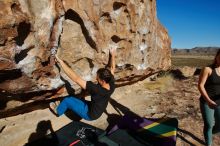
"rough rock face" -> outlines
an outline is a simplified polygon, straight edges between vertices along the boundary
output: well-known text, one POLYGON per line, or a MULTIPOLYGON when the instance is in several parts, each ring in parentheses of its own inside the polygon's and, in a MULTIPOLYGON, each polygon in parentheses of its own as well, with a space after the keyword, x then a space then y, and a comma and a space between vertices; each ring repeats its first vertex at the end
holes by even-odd
MULTIPOLYGON (((63 59, 79 74, 86 80, 95 80, 96 72, 98 68, 107 66, 109 58, 109 47, 117 47, 116 66, 116 79, 118 86, 128 84, 144 78, 158 71, 167 69, 170 65, 170 40, 166 30, 158 21, 156 15, 156 0, 142 0, 138 1, 130 0, 104 0, 100 1, 96 0, 32 0, 4 0, 0 2, 0 69, 0 95, 1 104, 0 106, 1 112, 13 112, 17 109, 22 109, 22 106, 29 104, 34 101, 45 100, 62 95, 67 94, 63 84, 69 79, 63 73, 59 73, 59 69, 55 64, 51 55, 51 48, 55 47, 59 47, 59 56, 63 59)), ((75 94, 80 93, 80 87, 70 82, 75 94)))

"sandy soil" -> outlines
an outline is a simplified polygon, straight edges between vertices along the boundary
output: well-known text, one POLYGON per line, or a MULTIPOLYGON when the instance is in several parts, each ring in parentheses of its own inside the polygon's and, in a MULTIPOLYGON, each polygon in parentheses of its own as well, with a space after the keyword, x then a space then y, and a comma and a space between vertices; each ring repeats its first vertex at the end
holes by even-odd
MULTIPOLYGON (((199 99, 198 101, 199 94, 196 86, 197 84, 198 77, 197 76, 182 80, 164 77, 155 81, 150 81, 147 79, 128 86, 117 88, 113 95, 107 108, 107 112, 102 115, 97 121, 90 121, 80 120, 82 121, 103 129, 105 129, 120 116, 126 114, 136 114, 140 116, 153 117, 157 118, 164 116, 177 118, 179 123, 179 127, 177 141, 177 146, 203 145, 204 142, 202 134, 202 129, 203 125, 199 108, 199 99)), ((40 137, 41 136, 56 130, 71 122, 71 119, 66 116, 57 117, 52 114, 48 108, 42 110, 38 110, 17 116, 0 119, 0 145, 5 146, 22 146, 29 141, 40 137), (44 131, 39 128, 42 123, 47 123, 52 126, 51 130, 44 131)), ((220 136, 215 136, 213 146, 220 146, 220 136)))

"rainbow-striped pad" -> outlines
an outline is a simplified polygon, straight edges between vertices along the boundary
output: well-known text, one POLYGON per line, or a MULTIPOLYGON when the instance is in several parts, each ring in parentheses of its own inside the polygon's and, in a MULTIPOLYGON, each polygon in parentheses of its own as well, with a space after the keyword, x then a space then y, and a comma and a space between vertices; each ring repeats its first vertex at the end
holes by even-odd
POLYGON ((156 119, 150 119, 144 118, 137 116, 124 116, 120 122, 111 129, 108 133, 108 135, 115 134, 119 129, 123 129, 127 131, 131 137, 138 141, 142 143, 147 143, 150 145, 170 146, 175 146, 176 142, 176 138, 177 132, 178 122, 176 118, 156 119))

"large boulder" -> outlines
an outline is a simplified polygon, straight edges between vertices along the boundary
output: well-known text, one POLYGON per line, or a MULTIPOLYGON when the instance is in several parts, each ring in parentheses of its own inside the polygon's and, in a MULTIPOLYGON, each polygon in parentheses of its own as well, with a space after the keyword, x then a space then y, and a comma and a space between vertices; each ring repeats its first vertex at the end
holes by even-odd
POLYGON ((145 78, 161 70, 165 70, 169 68, 171 64, 170 56, 171 54, 170 39, 165 28, 159 22, 156 15, 156 0, 143 0, 139 1, 129 0, 105 0, 101 1, 93 0, 16 0, 4 0, 0 2, 0 28, 1 32, 0 37, 0 97, 1 103, 0 108, 0 112, 17 113, 17 108, 21 109, 27 105, 39 100, 47 100, 55 97, 67 95, 67 88, 71 87, 74 94, 78 94, 81 90, 79 86, 69 80, 66 76, 55 64, 51 55, 51 48, 55 47, 59 47, 59 56, 68 63, 69 66, 85 79, 95 81, 96 70, 107 65, 109 58, 109 48, 113 47, 117 47, 116 66, 116 82, 118 86, 129 84, 145 78))

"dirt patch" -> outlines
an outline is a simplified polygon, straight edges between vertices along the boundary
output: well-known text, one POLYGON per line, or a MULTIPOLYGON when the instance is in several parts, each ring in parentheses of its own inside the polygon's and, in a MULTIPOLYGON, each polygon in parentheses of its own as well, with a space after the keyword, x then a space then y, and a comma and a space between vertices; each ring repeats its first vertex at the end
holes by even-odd
MULTIPOLYGON (((199 93, 197 89, 198 76, 187 78, 183 80, 176 79, 171 76, 165 76, 152 80, 148 79, 128 86, 118 87, 111 98, 106 112, 96 121, 90 121, 80 120, 103 129, 105 129, 115 124, 120 117, 125 114, 134 114, 147 117, 174 117, 178 119, 179 127, 177 141, 177 146, 186 146, 197 145, 195 146, 203 145, 204 141, 202 132, 203 124, 199 107, 199 93)), ((16 145, 24 145, 36 131, 38 124, 44 121, 51 123, 53 131, 55 131, 72 121, 66 116, 56 117, 47 109, 43 110, 38 110, 25 114, 7 118, 0 119, 1 135, 0 143, 7 146, 16 145)), ((213 146, 216 146, 220 145, 220 136, 214 136, 214 142, 213 146)), ((42 135, 38 135, 40 138, 42 135)), ((47 131, 48 133, 52 131, 47 131)))

